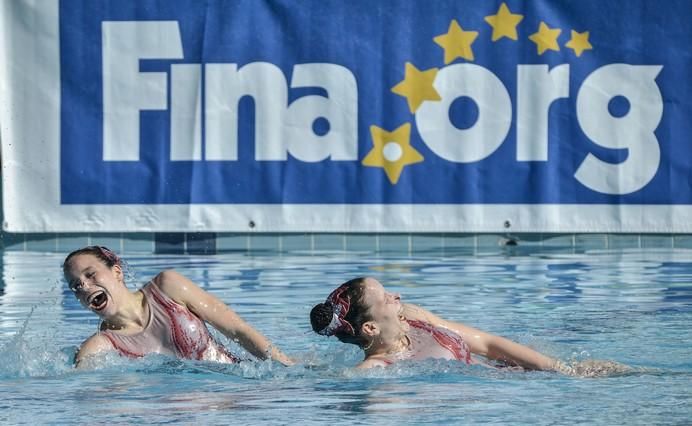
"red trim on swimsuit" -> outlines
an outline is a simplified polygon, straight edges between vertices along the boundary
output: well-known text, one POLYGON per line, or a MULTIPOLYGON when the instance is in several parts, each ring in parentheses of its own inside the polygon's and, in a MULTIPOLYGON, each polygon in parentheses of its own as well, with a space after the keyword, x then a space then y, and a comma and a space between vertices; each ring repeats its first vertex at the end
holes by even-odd
POLYGON ((438 343, 452 353, 456 359, 464 361, 469 365, 471 362, 471 355, 463 340, 460 336, 449 333, 442 332, 437 328, 426 322, 418 320, 407 320, 408 324, 413 327, 421 329, 431 334, 438 343))
POLYGON ((160 289, 154 284, 152 286, 154 291, 150 292, 154 299, 162 306, 164 311, 169 318, 172 327, 171 334, 176 347, 183 357, 191 359, 201 360, 208 348, 210 343, 214 342, 217 349, 229 358, 231 362, 236 363, 241 360, 222 345, 216 343, 206 328, 203 321, 193 313, 186 308, 178 304, 168 297, 164 297, 160 289), (190 339, 188 334, 180 326, 179 319, 180 315, 186 317, 189 321, 198 322, 207 338, 203 341, 190 339))
POLYGON ((183 316, 192 321, 202 321, 186 309, 172 301, 164 299, 159 292, 161 290, 155 287, 156 291, 152 291, 151 294, 158 304, 162 306, 165 313, 168 317, 171 325, 171 334, 176 347, 183 357, 191 359, 201 359, 204 352, 207 348, 207 339, 202 342, 198 341, 194 342, 190 340, 184 330, 181 329, 177 316, 183 316))
POLYGON ((118 344, 118 341, 115 340, 110 333, 100 333, 101 335, 106 337, 110 342, 115 349, 122 355, 132 358, 139 358, 145 355, 141 353, 135 353, 130 351, 123 347, 118 344))

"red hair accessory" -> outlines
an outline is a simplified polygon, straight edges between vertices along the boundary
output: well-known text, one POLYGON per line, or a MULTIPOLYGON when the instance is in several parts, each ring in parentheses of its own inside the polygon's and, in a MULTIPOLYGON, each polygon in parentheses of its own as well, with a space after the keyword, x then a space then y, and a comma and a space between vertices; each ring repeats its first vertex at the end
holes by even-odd
POLYGON ((330 336, 340 332, 355 335, 354 328, 345 318, 349 311, 350 307, 350 300, 344 297, 343 294, 349 287, 347 284, 343 284, 331 293, 325 302, 332 304, 333 316, 331 322, 317 333, 321 335, 330 336))
POLYGON ((118 265, 122 264, 120 259, 113 251, 108 248, 104 246, 96 246, 96 247, 102 255, 114 265, 118 265))

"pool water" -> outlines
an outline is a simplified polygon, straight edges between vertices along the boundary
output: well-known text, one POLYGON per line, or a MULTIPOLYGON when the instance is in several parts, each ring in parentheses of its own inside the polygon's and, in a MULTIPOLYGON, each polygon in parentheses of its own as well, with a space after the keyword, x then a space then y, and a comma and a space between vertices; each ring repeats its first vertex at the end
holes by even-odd
MULTIPOLYGON (((251 256, 237 253, 202 256, 126 255, 135 289, 164 268, 175 268, 224 301, 300 363, 289 368, 268 361, 230 365, 176 360, 156 355, 133 361, 110 355, 97 370, 77 371, 71 367, 77 345, 98 328, 98 317, 81 308, 60 277, 63 255, 26 252, 2 252, 2 281, 0 285, 0 422, 16 424, 118 423, 279 424, 453 424, 688 424, 692 416, 692 252, 682 249, 593 251, 516 249, 509 251, 382 256, 370 253, 269 253, 251 256), (575 378, 554 373, 501 371, 447 361, 397 364, 364 372, 351 368, 362 358, 357 348, 311 333, 308 311, 344 279, 368 274, 381 280, 390 291, 401 292, 403 301, 418 304, 442 316, 499 334, 566 361, 610 359, 635 367, 631 373, 603 378, 575 378)), ((237 351, 237 347, 217 333, 219 338, 237 351)))

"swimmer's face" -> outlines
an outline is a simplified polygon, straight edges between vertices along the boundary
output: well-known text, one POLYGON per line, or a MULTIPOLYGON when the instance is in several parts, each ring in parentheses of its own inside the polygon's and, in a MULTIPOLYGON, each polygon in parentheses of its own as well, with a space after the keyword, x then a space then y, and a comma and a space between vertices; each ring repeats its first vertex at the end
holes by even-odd
POLYGON ((70 288, 83 306, 103 318, 113 314, 116 310, 115 296, 124 290, 128 291, 123 283, 122 269, 118 264, 110 268, 98 258, 90 254, 75 255, 70 260, 69 266, 65 271, 65 278, 70 288))
POLYGON ((364 280, 363 301, 368 308, 368 312, 373 320, 377 322, 383 333, 390 334, 398 333, 402 328, 403 317, 402 312, 403 307, 401 303, 399 294, 387 292, 381 284, 373 278, 367 278, 364 280))

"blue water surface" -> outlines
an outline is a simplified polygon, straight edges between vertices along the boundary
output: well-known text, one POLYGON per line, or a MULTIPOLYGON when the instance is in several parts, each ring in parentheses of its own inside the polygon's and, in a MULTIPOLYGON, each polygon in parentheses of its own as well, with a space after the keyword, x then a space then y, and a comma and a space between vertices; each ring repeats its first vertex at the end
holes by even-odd
MULTIPOLYGON (((97 317, 80 307, 61 279, 62 254, 26 252, 3 252, 0 291, 0 422, 16 424, 185 423, 210 424, 518 424, 687 424, 692 416, 692 331, 692 251, 680 249, 587 251, 518 249, 513 251, 386 255, 332 252, 197 255, 187 256, 127 254, 132 288, 140 286, 162 269, 175 268, 233 307, 244 318, 300 362, 289 368, 269 361, 224 365, 151 356, 134 361, 108 355, 96 370, 76 371, 72 367, 75 349, 99 327, 97 317), (567 362, 606 358, 633 366, 631 373, 599 378, 577 378, 554 373, 502 371, 448 361, 405 363, 364 372, 351 368, 362 358, 357 348, 311 333, 308 310, 344 279, 362 275, 373 275, 408 302, 419 304, 446 318, 500 334, 567 362)), ((217 333, 218 338, 238 351, 238 347, 217 333)))

